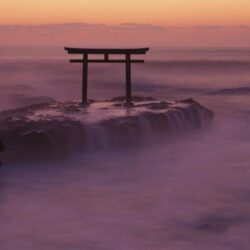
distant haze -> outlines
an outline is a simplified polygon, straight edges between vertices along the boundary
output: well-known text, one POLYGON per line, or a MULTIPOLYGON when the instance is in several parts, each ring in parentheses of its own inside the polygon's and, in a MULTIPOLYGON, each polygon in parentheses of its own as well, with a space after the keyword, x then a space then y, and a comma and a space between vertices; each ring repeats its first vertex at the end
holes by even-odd
POLYGON ((211 25, 181 26, 164 26, 145 23, 126 23, 115 25, 108 25, 104 23, 95 24, 81 23, 65 23, 61 24, 24 25, 0 25, 0 46, 62 46, 66 45, 70 46, 93 47, 93 46, 100 47, 121 46, 125 47, 138 46, 170 46, 213 47, 249 47, 250 43, 250 26, 244 25, 231 26, 211 25))
POLYGON ((82 0, 61 1, 59 5, 57 0, 11 0, 7 1, 0 1, 0 46, 30 46, 53 45, 98 46, 163 46, 222 47, 248 47, 250 43, 250 0, 233 1, 229 0, 212 0, 208 1, 192 0, 149 0, 141 1, 123 0, 119 1, 111 0, 94 0, 90 1, 82 0))

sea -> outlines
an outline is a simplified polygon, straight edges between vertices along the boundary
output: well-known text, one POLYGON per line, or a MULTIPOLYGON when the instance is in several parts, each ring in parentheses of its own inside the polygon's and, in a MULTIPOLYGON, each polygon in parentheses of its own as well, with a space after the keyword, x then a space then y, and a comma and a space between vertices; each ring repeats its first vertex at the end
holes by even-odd
MULTIPOLYGON (((171 139, 165 138, 160 142, 156 139, 142 145, 120 148, 107 148, 75 154, 66 159, 45 163, 21 164, 9 165, 4 162, 0 172, 0 250, 9 250, 125 250, 248 250, 250 245, 250 48, 165 48, 151 48, 147 55, 139 56, 146 63, 132 66, 132 86, 134 95, 153 97, 162 100, 180 100, 192 98, 213 111, 215 115, 213 122, 208 128, 171 139)), ((82 64, 70 64, 68 59, 77 58, 66 54, 62 47, 9 48, 0 48, 0 111, 12 109, 28 105, 37 100, 54 99, 60 101, 81 100, 82 64)), ((89 99, 104 100, 125 94, 125 66, 121 64, 90 64, 89 69, 89 99)))

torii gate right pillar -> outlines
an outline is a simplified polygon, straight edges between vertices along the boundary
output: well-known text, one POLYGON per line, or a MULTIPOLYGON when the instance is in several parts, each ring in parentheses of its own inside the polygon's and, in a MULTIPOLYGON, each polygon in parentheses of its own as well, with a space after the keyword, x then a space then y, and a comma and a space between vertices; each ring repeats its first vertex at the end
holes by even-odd
POLYGON ((126 106, 131 106, 132 104, 132 96, 131 91, 132 93, 131 80, 131 56, 130 54, 126 54, 126 106))

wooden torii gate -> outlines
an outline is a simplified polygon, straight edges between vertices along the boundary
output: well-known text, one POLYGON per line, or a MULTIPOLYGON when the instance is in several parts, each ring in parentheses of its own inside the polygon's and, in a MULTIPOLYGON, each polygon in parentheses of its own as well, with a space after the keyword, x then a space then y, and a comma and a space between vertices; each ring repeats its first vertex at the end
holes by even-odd
POLYGON ((87 97, 88 95, 88 63, 122 63, 126 64, 126 106, 132 106, 131 81, 131 63, 144 63, 144 60, 136 60, 131 58, 132 55, 145 54, 150 49, 148 48, 123 49, 98 49, 90 48, 92 49, 84 48, 73 48, 65 47, 65 50, 70 54, 80 54, 84 57, 81 59, 71 59, 70 62, 73 63, 83 63, 82 87, 82 105, 88 105, 87 97), (101 54, 105 55, 103 59, 89 59, 90 54, 98 55, 101 54), (126 57, 123 59, 110 59, 108 55, 123 55, 126 57))

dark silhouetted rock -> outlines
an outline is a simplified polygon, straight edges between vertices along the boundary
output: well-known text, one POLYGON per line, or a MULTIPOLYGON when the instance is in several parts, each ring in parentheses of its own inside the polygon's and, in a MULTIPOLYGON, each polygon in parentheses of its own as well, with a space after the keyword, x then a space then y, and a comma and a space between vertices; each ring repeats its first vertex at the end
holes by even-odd
MULTIPOLYGON (((0 140, 0 152, 2 152, 6 149, 5 148, 3 141, 0 140)), ((2 166, 2 162, 0 160, 0 168, 2 166)))
POLYGON ((6 149, 5 148, 3 141, 0 140, 0 152, 2 152, 6 149))

